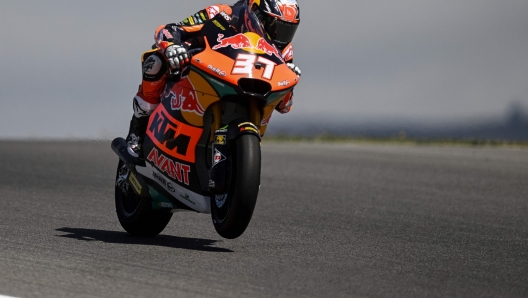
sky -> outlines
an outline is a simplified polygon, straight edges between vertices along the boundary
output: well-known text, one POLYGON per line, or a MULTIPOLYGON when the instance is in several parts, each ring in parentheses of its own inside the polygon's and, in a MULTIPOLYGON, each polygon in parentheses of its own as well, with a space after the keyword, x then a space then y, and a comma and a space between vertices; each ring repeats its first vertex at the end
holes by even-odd
MULTIPOLYGON (((528 1, 524 0, 398 0, 314 1, 298 0, 301 7, 301 24, 294 41, 295 62, 302 71, 301 83, 296 87, 293 111, 286 115, 274 115, 270 123, 294 123, 296 119, 336 119, 342 121, 369 121, 410 120, 434 123, 502 117, 514 102, 528 109, 528 1)), ((45 1, 7 0, 0 3, 0 138, 112 138, 126 135, 132 113, 132 99, 141 80, 140 56, 152 46, 154 30, 161 24, 177 22, 214 2, 204 0, 194 1, 89 1, 49 0, 45 1)))

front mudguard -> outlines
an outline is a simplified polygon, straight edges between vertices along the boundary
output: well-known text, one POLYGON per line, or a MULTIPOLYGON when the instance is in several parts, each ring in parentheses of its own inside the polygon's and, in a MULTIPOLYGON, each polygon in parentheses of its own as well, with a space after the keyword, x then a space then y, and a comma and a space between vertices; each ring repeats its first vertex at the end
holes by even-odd
POLYGON ((231 153, 230 146, 234 144, 239 137, 246 134, 254 135, 261 140, 261 137, 258 128, 251 122, 248 119, 240 118, 233 121, 227 125, 215 131, 212 149, 212 165, 209 171, 209 191, 213 194, 223 194, 227 193, 228 187, 228 168, 229 160, 231 160, 231 153))

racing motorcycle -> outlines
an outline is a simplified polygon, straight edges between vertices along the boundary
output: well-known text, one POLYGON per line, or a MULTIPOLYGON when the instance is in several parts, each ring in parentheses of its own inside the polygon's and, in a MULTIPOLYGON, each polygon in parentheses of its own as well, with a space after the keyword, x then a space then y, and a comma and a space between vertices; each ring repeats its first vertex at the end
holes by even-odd
POLYGON ((135 158, 127 153, 127 144, 123 138, 114 139, 111 146, 120 159, 117 170, 115 188, 115 199, 116 211, 120 224, 128 233, 138 236, 154 236, 162 232, 175 212, 188 211, 210 214, 217 233, 225 238, 232 239, 239 237, 247 228, 254 210, 260 186, 261 150, 260 143, 275 107, 293 88, 300 79, 285 63, 282 55, 266 36, 252 32, 238 33, 220 14, 202 26, 204 47, 189 51, 192 55, 190 65, 166 84, 160 105, 153 112, 150 116, 144 141, 141 147, 144 159, 135 158))

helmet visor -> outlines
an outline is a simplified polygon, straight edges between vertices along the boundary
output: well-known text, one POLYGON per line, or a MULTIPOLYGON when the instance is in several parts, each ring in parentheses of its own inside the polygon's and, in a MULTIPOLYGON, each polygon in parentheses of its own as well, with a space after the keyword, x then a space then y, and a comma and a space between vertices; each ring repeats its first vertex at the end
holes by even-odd
POLYGON ((275 36, 272 36, 272 37, 276 43, 282 46, 285 46, 292 42, 293 39, 297 30, 298 26, 299 23, 293 23, 287 22, 280 20, 276 20, 274 23, 275 30, 273 31, 275 36))

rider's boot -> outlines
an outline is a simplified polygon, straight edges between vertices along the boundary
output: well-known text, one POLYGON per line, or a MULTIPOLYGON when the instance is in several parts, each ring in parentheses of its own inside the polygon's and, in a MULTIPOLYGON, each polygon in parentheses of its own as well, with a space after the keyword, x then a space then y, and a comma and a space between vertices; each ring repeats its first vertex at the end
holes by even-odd
POLYGON ((130 155, 136 158, 143 159, 143 156, 141 148, 144 139, 149 117, 141 117, 139 118, 134 115, 133 114, 130 124, 129 132, 126 138, 126 142, 128 146, 127 150, 130 155))
POLYGON ((135 96, 133 103, 134 110, 134 114, 130 122, 130 126, 128 135, 126 141, 128 146, 127 150, 130 155, 136 158, 140 159, 144 159, 142 152, 141 147, 144 140, 149 120, 149 116, 159 104, 154 104, 150 103, 142 99, 139 94, 135 96))
POLYGON ((144 139, 150 115, 160 103, 160 97, 164 90, 167 74, 167 67, 163 55, 155 51, 146 51, 142 57, 142 69, 143 78, 137 94, 134 98, 133 103, 134 115, 130 123, 129 133, 126 139, 128 147, 128 153, 135 158, 143 159, 141 147, 144 139))

